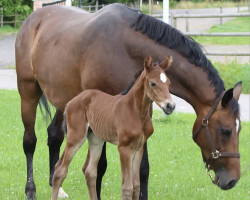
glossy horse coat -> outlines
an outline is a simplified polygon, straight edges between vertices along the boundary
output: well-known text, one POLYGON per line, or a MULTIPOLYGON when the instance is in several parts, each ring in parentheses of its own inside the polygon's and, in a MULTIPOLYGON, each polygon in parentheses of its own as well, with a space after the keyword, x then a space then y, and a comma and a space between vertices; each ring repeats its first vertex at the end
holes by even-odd
MULTIPOLYGON (((16 64, 18 88, 21 99, 22 120, 25 128, 23 140, 23 146, 27 161, 27 182, 25 190, 28 198, 34 198, 36 190, 33 175, 33 154, 35 150, 37 140, 34 129, 37 104, 43 93, 57 110, 56 114, 48 130, 48 141, 50 156, 50 185, 52 178, 55 164, 59 155, 60 146, 63 140, 63 133, 61 129, 64 108, 67 102, 86 89, 98 89, 112 95, 118 94, 126 88, 133 79, 134 75, 142 69, 144 58, 150 54, 154 60, 164 60, 166 55, 173 55, 173 64, 166 72, 171 81, 170 92, 190 103, 196 112, 197 118, 194 124, 194 130, 196 130, 218 97, 224 92, 225 94, 219 103, 208 124, 215 147, 230 152, 238 152, 238 135, 235 127, 240 127, 238 101, 241 91, 241 84, 236 84, 234 89, 225 91, 223 82, 215 69, 203 53, 201 47, 195 42, 170 26, 154 18, 120 4, 112 4, 93 14, 87 13, 75 8, 56 6, 49 6, 38 10, 30 15, 23 24, 16 39, 16 64)), ((210 167, 215 171, 219 186, 224 189, 231 189, 240 178, 240 160, 236 158, 221 158, 213 161, 210 167)), ((141 168, 141 186, 140 199, 147 199, 147 185, 149 170, 149 165, 147 157, 147 149, 145 145, 141 168)), ((195 140, 201 149, 203 157, 207 160, 211 154, 211 150, 208 144, 203 129, 195 140)), ((100 195, 101 181, 107 165, 104 146, 103 152, 98 166, 97 187, 98 196, 100 195)))
POLYGON ((62 156, 56 165, 56 169, 53 179, 53 187, 52 200, 56 200, 58 195, 58 191, 67 173, 70 162, 77 151, 88 137, 89 149, 89 157, 85 163, 83 170, 85 175, 91 200, 97 200, 96 186, 97 168, 103 145, 105 141, 118 145, 118 149, 120 156, 122 175, 122 199, 139 199, 140 187, 140 178, 139 174, 141 161, 143 153, 143 145, 153 132, 153 127, 150 113, 150 109, 154 100, 166 114, 171 114, 175 106, 171 98, 169 91, 170 82, 164 71, 171 65, 172 58, 170 57, 159 65, 153 65, 151 57, 146 57, 143 71, 128 92, 124 95, 111 96, 98 90, 85 90, 69 102, 66 107, 67 130, 68 130, 66 147, 62 156), (88 126, 93 132, 88 133, 88 126))

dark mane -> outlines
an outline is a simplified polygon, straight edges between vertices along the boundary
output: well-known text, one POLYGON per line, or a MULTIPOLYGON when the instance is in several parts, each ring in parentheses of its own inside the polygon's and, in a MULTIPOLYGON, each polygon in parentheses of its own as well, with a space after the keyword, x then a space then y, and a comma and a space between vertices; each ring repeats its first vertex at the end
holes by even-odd
POLYGON ((143 70, 142 70, 138 72, 137 72, 134 77, 134 79, 125 90, 120 93, 122 95, 126 95, 133 86, 135 82, 141 74, 143 70))
POLYGON ((225 89, 224 83, 220 77, 217 70, 213 66, 209 60, 207 59, 202 50, 202 46, 196 42, 191 38, 184 35, 181 32, 167 24, 153 17, 143 14, 139 14, 139 15, 135 23, 131 25, 135 30, 147 35, 150 38, 154 40, 160 44, 164 45, 171 49, 173 49, 179 52, 189 59, 189 61, 197 66, 203 68, 208 74, 208 79, 215 87, 215 91, 218 97, 225 89))

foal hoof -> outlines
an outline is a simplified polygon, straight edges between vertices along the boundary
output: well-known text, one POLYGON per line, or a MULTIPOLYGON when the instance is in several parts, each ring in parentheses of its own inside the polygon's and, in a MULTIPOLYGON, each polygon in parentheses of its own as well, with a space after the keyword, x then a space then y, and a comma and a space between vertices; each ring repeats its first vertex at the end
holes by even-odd
POLYGON ((63 198, 68 198, 68 196, 65 192, 61 186, 59 189, 58 196, 58 198, 65 199, 63 198))

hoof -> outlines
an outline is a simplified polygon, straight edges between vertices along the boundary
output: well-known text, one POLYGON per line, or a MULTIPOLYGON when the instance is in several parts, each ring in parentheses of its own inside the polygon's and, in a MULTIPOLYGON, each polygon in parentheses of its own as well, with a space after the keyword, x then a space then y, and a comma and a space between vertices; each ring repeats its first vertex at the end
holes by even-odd
POLYGON ((36 200, 35 193, 36 192, 27 192, 26 194, 27 200, 36 200))
POLYGON ((59 189, 58 196, 58 198, 65 199, 63 198, 68 198, 68 196, 65 192, 61 186, 59 189))

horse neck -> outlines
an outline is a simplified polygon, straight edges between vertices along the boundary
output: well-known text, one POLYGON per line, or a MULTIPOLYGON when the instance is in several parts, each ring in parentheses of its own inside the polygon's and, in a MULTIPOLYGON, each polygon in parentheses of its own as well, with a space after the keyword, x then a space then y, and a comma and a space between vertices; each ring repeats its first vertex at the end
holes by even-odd
POLYGON ((212 105, 215 98, 216 98, 216 94, 214 90, 214 86, 211 86, 211 82, 207 79, 208 75, 203 68, 195 66, 194 64, 190 63, 188 59, 176 51, 168 48, 162 45, 157 44, 156 42, 150 39, 146 36, 139 33, 135 33, 141 35, 136 37, 130 37, 131 47, 127 50, 130 54, 137 57, 136 63, 143 63, 143 59, 148 55, 153 56, 154 60, 160 62, 164 60, 168 55, 172 55, 173 59, 173 62, 171 66, 166 72, 171 82, 170 88, 170 92, 175 95, 183 99, 189 103, 193 107, 197 114, 200 112, 207 112, 201 110, 201 108, 208 107, 212 105))
POLYGON ((124 97, 131 107, 132 104, 134 110, 138 111, 140 113, 140 117, 143 119, 145 119, 149 113, 152 102, 150 98, 147 95, 147 93, 145 87, 145 74, 143 71, 142 73, 135 82, 131 89, 129 91, 124 97))

